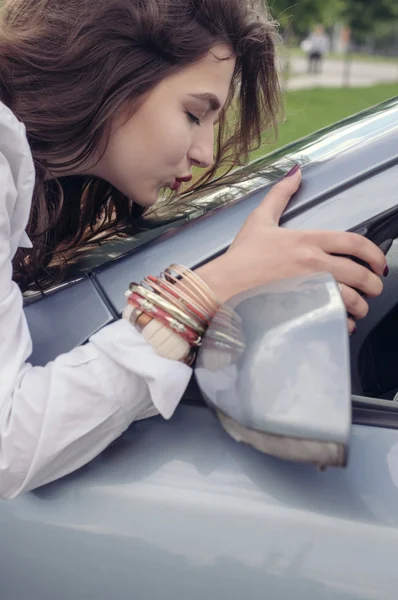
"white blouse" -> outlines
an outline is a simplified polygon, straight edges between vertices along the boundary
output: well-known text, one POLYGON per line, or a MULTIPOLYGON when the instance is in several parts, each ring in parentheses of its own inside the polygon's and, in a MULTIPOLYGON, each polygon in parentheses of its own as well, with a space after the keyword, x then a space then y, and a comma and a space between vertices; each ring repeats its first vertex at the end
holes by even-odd
POLYGON ((126 321, 122 320, 107 326, 93 336, 88 343, 58 357, 44 367, 34 367, 27 362, 32 351, 32 342, 23 310, 23 302, 20 290, 12 280, 12 259, 18 247, 32 246, 25 233, 30 210, 35 176, 33 162, 24 127, 7 107, 0 102, 0 497, 10 498, 63 476, 78 468, 96 456, 134 421, 160 413, 166 419, 171 417, 183 394, 191 375, 191 369, 184 364, 159 357, 139 333, 126 321))

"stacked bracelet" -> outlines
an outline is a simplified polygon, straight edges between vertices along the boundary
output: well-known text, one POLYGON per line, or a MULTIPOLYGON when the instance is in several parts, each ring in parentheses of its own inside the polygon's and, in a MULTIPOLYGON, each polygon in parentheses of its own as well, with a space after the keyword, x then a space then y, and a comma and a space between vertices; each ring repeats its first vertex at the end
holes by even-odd
POLYGON ((149 276, 139 284, 131 283, 126 294, 128 304, 122 316, 134 325, 151 344, 160 355, 191 364, 195 355, 195 351, 201 344, 203 335, 214 315, 220 307, 220 303, 209 287, 192 271, 181 265, 172 265, 157 277, 149 276))

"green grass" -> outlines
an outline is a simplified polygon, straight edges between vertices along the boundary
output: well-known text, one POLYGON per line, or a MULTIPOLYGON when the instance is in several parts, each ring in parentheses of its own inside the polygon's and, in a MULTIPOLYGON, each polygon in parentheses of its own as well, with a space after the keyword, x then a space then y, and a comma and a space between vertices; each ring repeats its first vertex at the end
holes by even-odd
POLYGON ((264 143, 261 148, 251 155, 252 159, 274 150, 288 143, 296 140, 351 115, 397 95, 398 95, 398 84, 383 84, 377 86, 362 88, 316 88, 308 90, 300 90, 287 92, 285 96, 286 121, 280 125, 278 140, 275 144, 264 143))
MULTIPOLYGON (((385 63, 389 64, 393 63, 398 64, 398 57, 366 54, 356 53, 352 52, 350 56, 352 60, 363 62, 370 62, 385 63)), ((333 52, 329 52, 327 58, 335 60, 344 60, 345 56, 341 54, 333 52)), ((292 48, 291 52, 292 56, 306 56, 305 52, 299 48, 292 48)), ((282 54, 287 51, 282 50, 282 54)))

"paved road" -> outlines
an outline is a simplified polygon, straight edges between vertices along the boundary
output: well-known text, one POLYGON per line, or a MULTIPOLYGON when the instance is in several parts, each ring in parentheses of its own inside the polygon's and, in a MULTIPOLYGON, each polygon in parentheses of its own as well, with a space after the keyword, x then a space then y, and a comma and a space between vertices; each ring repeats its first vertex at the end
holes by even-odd
MULTIPOLYGON (((319 75, 307 74, 307 59, 300 57, 294 57, 292 60, 292 75, 288 83, 288 89, 298 89, 318 87, 339 87, 343 85, 344 61, 328 59, 324 61, 322 73, 319 75)), ((369 86, 381 83, 397 83, 397 96, 398 94, 398 58, 396 63, 353 61, 350 68, 350 87, 358 87, 369 86)))

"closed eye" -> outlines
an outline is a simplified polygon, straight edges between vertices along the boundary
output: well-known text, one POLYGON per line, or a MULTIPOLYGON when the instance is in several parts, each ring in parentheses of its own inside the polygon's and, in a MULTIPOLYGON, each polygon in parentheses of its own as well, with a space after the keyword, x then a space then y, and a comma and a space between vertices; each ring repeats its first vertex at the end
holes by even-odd
POLYGON ((190 121, 198 126, 202 125, 201 124, 201 120, 197 117, 191 113, 187 111, 186 112, 187 116, 190 121))

